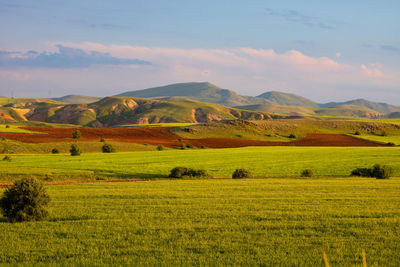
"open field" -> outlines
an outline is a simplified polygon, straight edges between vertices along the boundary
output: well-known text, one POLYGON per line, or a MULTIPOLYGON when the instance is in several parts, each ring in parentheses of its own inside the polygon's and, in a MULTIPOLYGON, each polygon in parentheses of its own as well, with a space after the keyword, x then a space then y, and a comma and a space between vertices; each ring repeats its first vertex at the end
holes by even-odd
POLYGON ((11 161, 0 161, 1 175, 0 181, 11 182, 15 177, 36 176, 50 181, 93 181, 97 179, 166 178, 171 169, 177 166, 183 166, 208 170, 216 178, 229 178, 234 170, 238 168, 250 169, 255 177, 298 177, 301 171, 308 168, 313 170, 316 176, 332 176, 339 177, 348 176, 353 169, 359 167, 370 167, 377 163, 391 165, 394 169, 394 176, 400 176, 400 147, 290 147, 254 147, 223 149, 199 149, 152 151, 124 152, 107 154, 99 153, 91 153, 73 157, 66 155, 55 155, 13 156, 11 161))
POLYGON ((47 265, 112 265, 173 266, 182 265, 311 266, 323 266, 321 248, 327 253, 331 266, 361 266, 361 250, 366 250, 368 266, 400 266, 400 240, 400 179, 379 180, 367 178, 345 178, 341 179, 260 179, 230 180, 172 181, 57 186, 47 187, 52 200, 50 204, 50 217, 46 221, 11 224, 0 220, 0 265, 13 265, 30 266, 39 263, 47 265))

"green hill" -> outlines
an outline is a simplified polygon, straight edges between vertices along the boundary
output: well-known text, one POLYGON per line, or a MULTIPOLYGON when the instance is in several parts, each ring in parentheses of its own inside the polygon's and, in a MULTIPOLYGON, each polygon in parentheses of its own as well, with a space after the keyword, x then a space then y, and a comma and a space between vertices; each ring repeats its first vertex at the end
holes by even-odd
POLYGON ((179 97, 205 102, 214 103, 230 107, 235 106, 242 105, 257 104, 268 103, 267 100, 261 98, 246 96, 242 96, 232 91, 225 89, 223 89, 217 86, 207 82, 201 82, 197 83, 180 83, 140 90, 125 92, 116 96, 125 96, 147 98, 163 99, 168 99, 171 97, 179 97))
POLYGON ((319 106, 325 108, 332 108, 343 105, 352 105, 364 107, 374 110, 380 113, 386 114, 394 112, 400 112, 400 107, 384 103, 374 102, 363 99, 355 99, 357 100, 352 100, 344 102, 332 102, 324 104, 320 104, 319 106))
POLYGON ((95 102, 100 100, 102 98, 98 97, 82 95, 67 95, 62 97, 56 98, 52 98, 52 100, 68 103, 73 104, 87 104, 95 102))
POLYGON ((60 102, 51 102, 52 100, 44 106, 32 106, 32 103, 19 102, 20 108, 12 106, 8 106, 0 107, 0 113, 3 123, 11 122, 32 121, 38 121, 50 123, 58 123, 82 125, 97 127, 104 127, 127 124, 142 124, 157 123, 180 122, 191 122, 193 123, 200 122, 239 119, 260 120, 271 118, 267 113, 240 110, 210 103, 204 103, 192 100, 185 99, 169 100, 171 101, 128 97, 106 97, 96 102, 88 104, 67 104, 60 102))
POLYGON ((313 107, 318 107, 318 104, 306 98, 293 94, 286 93, 275 91, 269 91, 271 92, 266 92, 256 97, 261 98, 268 100, 271 103, 281 105, 292 106, 313 107))
POLYGON ((349 117, 353 117, 374 118, 384 116, 380 113, 368 108, 354 105, 339 105, 335 107, 331 108, 317 108, 297 106, 278 105, 266 104, 261 104, 259 105, 237 106, 236 108, 247 110, 263 112, 270 113, 274 113, 305 116, 309 115, 316 116, 330 116, 349 117))

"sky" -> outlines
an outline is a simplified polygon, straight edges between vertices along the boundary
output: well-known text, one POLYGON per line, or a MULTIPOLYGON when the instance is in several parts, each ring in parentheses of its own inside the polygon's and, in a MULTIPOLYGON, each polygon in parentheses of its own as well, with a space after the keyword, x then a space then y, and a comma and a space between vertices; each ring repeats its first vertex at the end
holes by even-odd
POLYGON ((97 96, 113 95, 127 91, 183 82, 209 82, 244 95, 255 96, 267 91, 280 91, 302 95, 320 103, 360 98, 400 105, 400 15, 400 0, 307 1, 227 0, 212 1, 170 0, 166 1, 140 0, 71 0, 67 1, 51 0, 0 0, 0 95, 20 97, 56 97, 69 94, 81 94, 97 96))

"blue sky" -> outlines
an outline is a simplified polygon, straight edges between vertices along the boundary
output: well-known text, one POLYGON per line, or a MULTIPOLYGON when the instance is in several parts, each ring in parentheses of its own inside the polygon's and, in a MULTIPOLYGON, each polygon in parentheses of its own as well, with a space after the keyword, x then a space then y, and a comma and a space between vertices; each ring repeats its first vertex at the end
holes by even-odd
POLYGON ((10 95, 11 90, 18 97, 34 96, 47 97, 51 89, 52 96, 74 93, 93 95, 111 95, 126 91, 177 82, 208 81, 246 95, 257 95, 265 91, 277 90, 299 94, 320 102, 345 100, 352 98, 363 98, 400 104, 400 1, 188 1, 100 1, 0 0, 0 95, 10 95))

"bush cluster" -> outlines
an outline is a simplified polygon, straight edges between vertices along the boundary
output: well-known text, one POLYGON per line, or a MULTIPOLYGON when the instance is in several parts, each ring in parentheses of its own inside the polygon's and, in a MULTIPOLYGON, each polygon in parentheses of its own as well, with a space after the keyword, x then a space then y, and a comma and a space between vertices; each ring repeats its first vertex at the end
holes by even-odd
POLYGON ((191 168, 183 167, 174 167, 170 172, 169 178, 174 178, 193 177, 211 177, 207 171, 202 169, 196 170, 191 168))
POLYGON ((160 151, 164 150, 165 149, 163 145, 162 146, 161 144, 157 146, 157 150, 160 151))
POLYGON ((7 155, 3 157, 3 161, 11 161, 11 157, 8 155, 7 155))
POLYGON ((393 174, 393 170, 392 167, 385 165, 376 164, 371 168, 359 168, 355 169, 351 172, 351 176, 371 177, 374 177, 378 179, 387 179, 393 174))
POLYGON ((48 215, 46 208, 50 200, 49 196, 48 196, 42 183, 35 179, 30 178, 26 178, 19 181, 15 182, 13 186, 5 190, 3 196, 0 200, 0 205, 3 215, 11 222, 34 221, 40 220, 44 218, 48 215))
POLYGON ((53 148, 51 152, 53 153, 51 154, 58 154, 59 152, 60 151, 56 148, 53 148))
POLYGON ((245 169, 237 169, 233 172, 232 177, 234 179, 238 179, 247 178, 251 177, 251 172, 249 170, 245 169))

